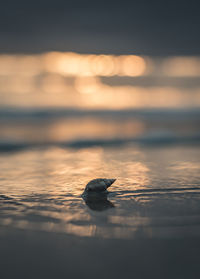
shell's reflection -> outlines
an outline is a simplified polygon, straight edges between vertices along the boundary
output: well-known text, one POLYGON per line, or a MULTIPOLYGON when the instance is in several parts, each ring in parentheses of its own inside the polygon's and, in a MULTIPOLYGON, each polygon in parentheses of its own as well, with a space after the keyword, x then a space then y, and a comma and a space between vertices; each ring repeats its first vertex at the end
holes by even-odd
POLYGON ((103 211, 108 209, 111 208, 115 207, 113 203, 109 200, 107 199, 108 193, 89 193, 85 194, 82 194, 82 197, 86 204, 91 210, 98 211, 103 211))

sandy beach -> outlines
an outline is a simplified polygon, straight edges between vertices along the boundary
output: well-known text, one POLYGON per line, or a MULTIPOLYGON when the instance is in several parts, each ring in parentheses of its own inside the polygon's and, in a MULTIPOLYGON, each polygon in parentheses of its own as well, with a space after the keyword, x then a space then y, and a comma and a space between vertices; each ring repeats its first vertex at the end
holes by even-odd
POLYGON ((0 216, 0 241, 1 273, 4 278, 44 278, 67 277, 100 278, 104 277, 115 278, 162 278, 195 278, 199 272, 198 255, 200 240, 200 216, 199 151, 198 147, 184 146, 163 146, 159 148, 130 146, 126 146, 119 149, 115 147, 105 148, 69 149, 53 148, 25 150, 16 152, 1 153, 0 161, 2 173, 0 183, 0 203, 1 207, 0 216), (91 178, 100 176, 109 177, 111 174, 118 179, 110 188, 107 198, 96 204, 82 200, 81 194, 86 184, 91 178))

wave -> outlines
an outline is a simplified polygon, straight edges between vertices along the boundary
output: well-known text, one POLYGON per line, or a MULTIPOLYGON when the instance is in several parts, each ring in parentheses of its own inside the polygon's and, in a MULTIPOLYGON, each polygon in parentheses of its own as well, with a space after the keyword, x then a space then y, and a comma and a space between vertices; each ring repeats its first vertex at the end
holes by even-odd
POLYGON ((200 187, 178 187, 176 188, 157 188, 141 189, 135 190, 129 191, 131 190, 121 191, 111 192, 111 195, 117 196, 121 196, 126 195, 126 197, 128 196, 133 197, 150 196, 154 195, 171 194, 191 193, 193 193, 200 194, 200 187))
POLYGON ((154 119, 161 120, 165 119, 170 120, 178 119, 182 120, 187 119, 195 120, 200 119, 200 109, 198 108, 173 109, 169 108, 161 109, 136 109, 114 110, 90 110, 67 108, 40 108, 42 109, 36 108, 9 108, 1 107, 0 112, 0 117, 1 121, 5 121, 10 119, 19 120, 48 120, 64 118, 94 117, 95 118, 116 118, 120 117, 120 119, 127 118, 131 118, 133 117, 139 119, 154 119))
POLYGON ((200 133, 188 136, 178 136, 174 134, 170 133, 155 133, 157 132, 145 135, 138 137, 129 138, 97 139, 84 139, 69 141, 61 142, 51 141, 53 142, 45 141, 41 142, 43 143, 38 142, 12 141, 0 141, 0 152, 7 152, 33 148, 39 148, 52 147, 54 146, 62 148, 73 148, 77 149, 82 148, 86 148, 98 146, 106 147, 107 146, 118 146, 122 145, 133 144, 149 146, 156 147, 162 145, 173 145, 177 144, 190 145, 194 144, 199 145, 200 143, 200 133))
MULTIPOLYGON (((115 146, 131 144, 154 146, 174 144, 200 144, 200 110, 197 108, 189 109, 147 109, 113 110, 90 110, 58 108, 12 108, 6 107, 0 109, 0 123, 6 132, 9 127, 12 136, 6 138, 7 135, 2 133, 4 135, 4 139, 0 140, 0 152, 7 152, 33 148, 40 148, 52 146, 57 146, 63 148, 85 148, 96 146, 115 146), (40 133, 42 128, 49 120, 50 124, 55 120, 70 119, 78 119, 88 118, 95 119, 100 119, 105 126, 106 127, 107 120, 112 120, 111 124, 119 125, 123 125, 130 120, 140 120, 144 125, 144 129, 139 136, 131 135, 127 136, 119 134, 113 136, 105 135, 105 137, 97 138, 99 137, 92 138, 92 132, 90 136, 86 137, 87 131, 83 132, 83 137, 76 138, 72 140, 64 141, 49 140, 48 134, 34 141, 30 138, 25 138, 21 130, 18 131, 18 125, 14 125, 17 123, 25 125, 23 129, 32 130, 32 133, 40 133), (17 136, 19 134, 22 140, 16 140, 17 136)), ((75 127, 78 129, 79 125, 75 127)))

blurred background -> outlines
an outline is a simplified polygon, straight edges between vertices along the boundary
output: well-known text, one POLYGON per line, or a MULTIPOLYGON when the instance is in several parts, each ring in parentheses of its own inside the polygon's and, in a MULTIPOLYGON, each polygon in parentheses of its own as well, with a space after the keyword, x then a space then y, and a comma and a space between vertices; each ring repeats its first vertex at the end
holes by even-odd
POLYGON ((191 143, 199 141, 200 101, 200 44, 199 31, 200 21, 198 13, 199 5, 197 1, 169 1, 164 3, 160 1, 123 1, 123 3, 112 1, 53 1, 11 1, 1 3, 0 17, 0 142, 2 150, 23 146, 47 144, 63 144, 76 146, 131 142, 147 143, 178 142, 191 143))

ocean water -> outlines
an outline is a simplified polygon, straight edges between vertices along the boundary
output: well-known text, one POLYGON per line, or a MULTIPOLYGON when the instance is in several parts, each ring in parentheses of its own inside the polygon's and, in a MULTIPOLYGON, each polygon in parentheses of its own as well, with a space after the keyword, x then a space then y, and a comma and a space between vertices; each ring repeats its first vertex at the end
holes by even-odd
POLYGON ((0 270, 1 278, 134 278, 198 278, 200 273, 199 262, 200 236, 200 97, 199 83, 200 63, 198 58, 154 58, 134 56, 87 56, 69 53, 49 53, 40 55, 24 56, 0 55, 0 251, 0 270), (116 178, 116 182, 109 189, 109 193, 97 198, 83 197, 82 194, 87 183, 93 178, 116 178), (95 62, 98 67, 90 67, 95 62))
POLYGON ((12 108, 2 108, 0 114, 0 123, 1 127, 0 134, 0 150, 3 152, 34 147, 52 146, 82 148, 96 146, 106 146, 134 144, 155 146, 165 144, 183 144, 190 145, 192 144, 199 145, 200 141, 200 110, 197 108, 180 108, 174 109, 170 108, 162 109, 152 109, 106 110, 63 109, 53 108, 36 108, 32 109, 10 107, 12 108))

